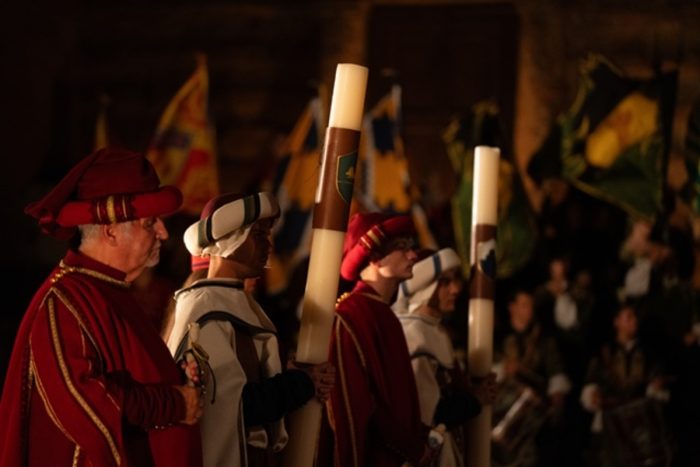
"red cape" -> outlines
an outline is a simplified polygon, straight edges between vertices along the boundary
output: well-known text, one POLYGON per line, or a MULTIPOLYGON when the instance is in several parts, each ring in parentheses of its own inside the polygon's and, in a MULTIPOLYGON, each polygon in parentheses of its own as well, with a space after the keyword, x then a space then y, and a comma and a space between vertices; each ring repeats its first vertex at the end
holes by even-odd
POLYGON ((406 342, 400 323, 388 305, 384 303, 370 286, 359 281, 354 290, 338 304, 336 321, 331 339, 330 360, 337 368, 338 377, 328 404, 330 424, 335 434, 335 466, 401 466, 404 461, 417 462, 422 454, 427 438, 428 428, 421 422, 417 393, 406 342))
POLYGON ((0 406, 0 466, 42 465, 66 465, 76 458, 81 466, 89 461, 93 465, 138 465, 201 466, 201 443, 198 426, 172 424, 184 416, 184 403, 171 386, 181 384, 181 376, 165 345, 136 303, 123 280, 123 273, 75 252, 69 252, 60 266, 54 270, 35 295, 20 325, 9 365, 0 406))

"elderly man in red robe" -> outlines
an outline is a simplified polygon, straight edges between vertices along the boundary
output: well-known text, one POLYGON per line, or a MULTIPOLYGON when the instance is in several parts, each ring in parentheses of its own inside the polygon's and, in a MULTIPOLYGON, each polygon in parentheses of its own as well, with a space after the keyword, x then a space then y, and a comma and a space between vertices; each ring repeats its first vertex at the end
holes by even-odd
POLYGON ((70 250, 37 291, 26 312, 17 335, 0 404, 0 466, 90 465, 95 466, 201 466, 201 447, 197 420, 201 413, 198 389, 183 385, 181 371, 174 362, 155 328, 139 308, 129 290, 130 283, 146 268, 158 263, 161 242, 169 237, 160 216, 174 212, 181 204, 181 193, 173 187, 159 187, 159 180, 152 166, 142 155, 115 148, 106 148, 95 152, 82 161, 43 199, 27 207, 26 212, 37 219, 44 232, 67 241, 79 233, 79 248, 70 250))
POLYGON ((378 213, 361 214, 351 217, 345 240, 341 274, 346 280, 357 281, 353 291, 340 298, 330 345, 330 361, 337 367, 337 379, 328 404, 328 419, 334 434, 335 466, 373 466, 377 467, 400 466, 407 462, 417 465, 428 465, 435 453, 428 443, 430 429, 422 423, 416 387, 406 342, 400 323, 390 307, 400 282, 412 277, 412 267, 416 260, 412 237, 414 230, 412 222, 408 216, 390 216, 378 213))

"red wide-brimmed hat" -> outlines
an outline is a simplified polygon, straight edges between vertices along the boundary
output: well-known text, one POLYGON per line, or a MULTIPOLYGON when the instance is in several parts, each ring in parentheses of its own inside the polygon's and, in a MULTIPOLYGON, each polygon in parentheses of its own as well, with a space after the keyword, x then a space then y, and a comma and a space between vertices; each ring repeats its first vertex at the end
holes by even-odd
POLYGON ((368 265, 372 254, 380 252, 387 243, 396 238, 415 235, 414 223, 410 217, 404 215, 394 216, 382 213, 357 213, 351 217, 345 237, 343 251, 343 259, 341 265, 341 275, 344 279, 353 281, 358 280, 360 272, 368 265))
POLYGON ((59 182, 57 186, 42 199, 27 206, 25 212, 38 220, 40 226, 45 233, 63 239, 68 239, 75 233, 77 226, 88 224, 107 224, 130 221, 136 219, 171 214, 179 208, 182 202, 182 195, 177 188, 170 186, 159 187, 160 181, 152 165, 143 155, 119 148, 109 147, 98 150, 81 161, 59 182))

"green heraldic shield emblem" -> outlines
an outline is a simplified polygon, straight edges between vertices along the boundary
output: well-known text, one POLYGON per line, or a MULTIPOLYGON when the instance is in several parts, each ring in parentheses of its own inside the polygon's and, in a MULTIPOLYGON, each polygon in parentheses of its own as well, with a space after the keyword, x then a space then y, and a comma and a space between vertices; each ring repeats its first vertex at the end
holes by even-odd
POLYGON ((350 203, 352 197, 354 184, 356 162, 358 153, 356 151, 339 156, 337 161, 336 186, 338 192, 340 196, 346 204, 350 203))

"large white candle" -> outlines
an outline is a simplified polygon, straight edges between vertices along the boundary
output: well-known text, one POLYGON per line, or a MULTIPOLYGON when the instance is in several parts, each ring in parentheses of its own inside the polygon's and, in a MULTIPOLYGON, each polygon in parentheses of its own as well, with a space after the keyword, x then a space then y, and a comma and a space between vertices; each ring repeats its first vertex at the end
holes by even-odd
MULTIPOLYGON (((496 228, 497 222, 499 149, 483 146, 475 147, 473 179, 473 193, 470 259, 471 268, 468 330, 468 363, 470 376, 477 378, 484 378, 489 374, 492 362, 493 348, 495 277, 496 255, 496 228)), ((477 417, 468 422, 467 443, 467 467, 487 467, 491 465, 490 457, 491 407, 485 406, 477 417)))
MULTIPOLYGON (((296 357, 298 362, 316 364, 327 360, 337 292, 342 251, 354 181, 354 176, 367 80, 368 68, 353 64, 339 64, 337 68, 329 118, 329 126, 326 133, 322 162, 321 174, 316 193, 310 261, 305 292, 302 307, 302 318, 296 357)), ((284 463, 285 467, 311 467, 313 463, 323 407, 315 398, 290 416, 290 441, 285 450, 284 463)))
POLYGON ((336 128, 342 128, 359 131, 362 123, 364 107, 364 102, 368 72, 367 68, 359 65, 351 64, 339 64, 337 67, 329 117, 329 127, 336 128))
MULTIPOLYGON (((482 224, 486 224, 495 226, 497 222, 497 217, 498 171, 500 159, 500 150, 496 148, 484 146, 476 146, 474 154, 473 189, 472 228, 477 225, 482 224)), ((474 264, 474 257, 471 257, 471 264, 474 264)))

